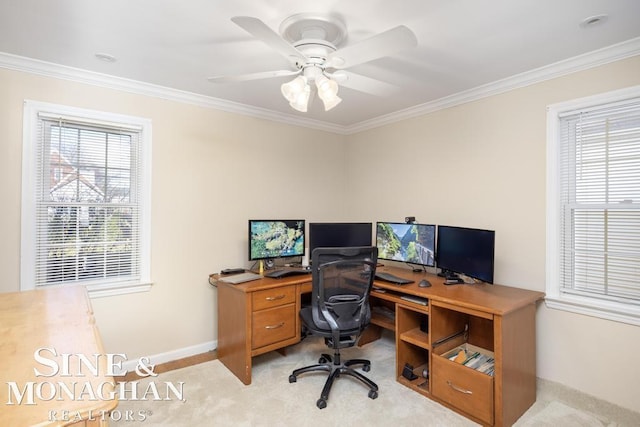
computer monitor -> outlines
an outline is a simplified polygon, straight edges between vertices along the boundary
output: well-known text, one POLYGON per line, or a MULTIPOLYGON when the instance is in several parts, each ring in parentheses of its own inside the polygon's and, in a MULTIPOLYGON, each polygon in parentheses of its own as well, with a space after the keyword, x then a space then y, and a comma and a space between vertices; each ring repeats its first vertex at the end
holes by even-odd
POLYGON ((372 222, 325 222, 319 223, 309 223, 309 258, 316 247, 339 247, 362 246, 371 246, 372 240, 372 222))
POLYGON ((293 257, 303 257, 305 248, 305 220, 248 220, 248 239, 249 261, 293 257))
POLYGON ((445 276, 450 276, 459 273, 489 283, 493 283, 494 267, 495 231, 470 228, 447 226, 438 225, 437 236, 437 265, 445 276))
POLYGON ((411 223, 377 222, 376 227, 376 244, 378 248, 378 259, 390 260, 431 267, 435 266, 435 240, 436 226, 428 224, 411 223))

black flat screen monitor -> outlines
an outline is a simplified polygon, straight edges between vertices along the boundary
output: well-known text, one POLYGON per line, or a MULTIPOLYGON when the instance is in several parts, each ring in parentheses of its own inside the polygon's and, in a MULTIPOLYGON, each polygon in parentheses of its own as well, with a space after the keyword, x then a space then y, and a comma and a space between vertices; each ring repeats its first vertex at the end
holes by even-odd
POLYGON ((432 267, 435 265, 435 240, 436 226, 427 224, 411 223, 377 222, 376 227, 376 244, 378 248, 378 259, 382 259, 432 267))
POLYGON ((293 257, 303 257, 305 248, 305 220, 248 220, 249 260, 258 260, 293 257))
POLYGON ((439 225, 437 236, 437 267, 443 270, 444 276, 459 273, 489 283, 493 283, 494 267, 495 231, 469 228, 446 226, 439 225))
POLYGON ((321 247, 339 247, 362 246, 371 246, 372 240, 372 222, 324 222, 322 223, 309 223, 309 257, 310 259, 314 248, 321 247))

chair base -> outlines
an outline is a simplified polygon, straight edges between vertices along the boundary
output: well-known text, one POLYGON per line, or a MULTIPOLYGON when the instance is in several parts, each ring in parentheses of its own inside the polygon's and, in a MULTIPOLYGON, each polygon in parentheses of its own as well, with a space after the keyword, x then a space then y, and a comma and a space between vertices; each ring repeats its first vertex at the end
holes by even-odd
POLYGON ((341 364, 339 362, 339 353, 335 359, 336 364, 329 354, 322 354, 317 365, 316 364, 294 370, 289 377, 289 383, 297 382, 297 376, 304 373, 322 371, 327 372, 329 375, 322 390, 321 395, 316 404, 320 410, 326 407, 330 391, 335 379, 342 375, 348 375, 357 379, 369 388, 368 398, 375 399, 378 397, 378 385, 353 368, 354 365, 362 365, 363 371, 368 372, 370 369, 370 361, 365 359, 350 359, 341 364))

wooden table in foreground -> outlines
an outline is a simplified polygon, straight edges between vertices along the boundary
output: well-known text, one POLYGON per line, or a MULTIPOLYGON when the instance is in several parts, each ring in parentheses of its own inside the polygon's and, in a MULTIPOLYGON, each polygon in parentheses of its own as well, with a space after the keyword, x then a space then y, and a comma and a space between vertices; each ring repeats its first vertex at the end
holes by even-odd
POLYGON ((107 370, 102 343, 95 322, 85 287, 73 286, 0 294, 0 423, 4 426, 107 426, 110 412, 117 406, 117 398, 110 398, 115 387, 113 378, 106 375, 107 370), (97 361, 97 376, 84 364, 79 375, 80 362, 77 355, 85 355, 89 361, 97 361), (90 390, 101 394, 96 400, 90 400, 90 390), (70 396, 65 392, 65 387, 76 392, 70 396), (64 359, 69 360, 68 369, 64 367, 64 359), (40 359, 35 358, 36 351, 40 359))

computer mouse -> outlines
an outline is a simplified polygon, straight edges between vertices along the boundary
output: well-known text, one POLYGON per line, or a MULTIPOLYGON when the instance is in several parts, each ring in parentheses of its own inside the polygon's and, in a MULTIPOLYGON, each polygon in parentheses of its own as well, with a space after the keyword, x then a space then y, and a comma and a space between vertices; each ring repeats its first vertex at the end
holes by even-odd
POLYGON ((418 286, 421 287, 431 287, 431 283, 427 280, 426 279, 422 279, 419 283, 418 286))

